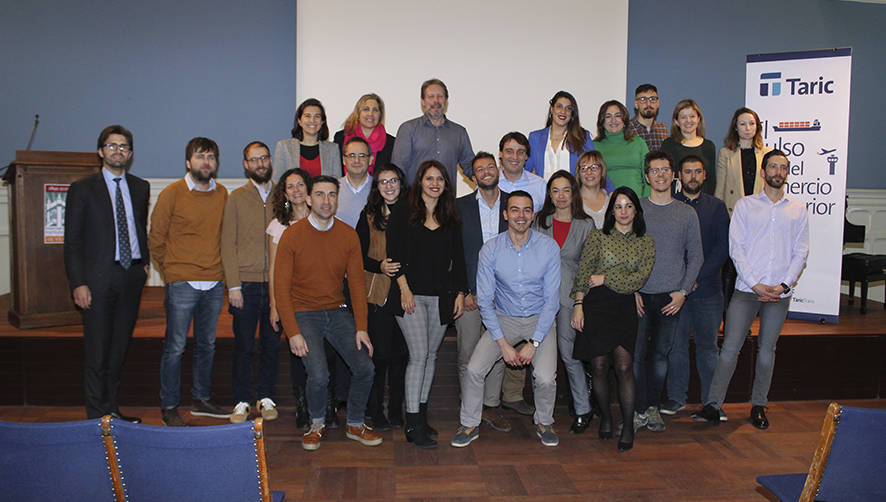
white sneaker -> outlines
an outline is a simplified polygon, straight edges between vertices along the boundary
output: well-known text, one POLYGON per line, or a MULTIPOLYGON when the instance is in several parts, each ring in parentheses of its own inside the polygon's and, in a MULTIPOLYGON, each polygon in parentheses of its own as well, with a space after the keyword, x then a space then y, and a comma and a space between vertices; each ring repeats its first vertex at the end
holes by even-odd
POLYGON ((262 399, 257 403, 257 407, 260 411, 263 419, 266 420, 275 420, 278 416, 278 412, 276 408, 276 405, 272 399, 267 397, 262 399))
POLYGON ((235 407, 229 419, 231 423, 242 423, 248 418, 249 414, 249 404, 246 402, 238 402, 235 407))

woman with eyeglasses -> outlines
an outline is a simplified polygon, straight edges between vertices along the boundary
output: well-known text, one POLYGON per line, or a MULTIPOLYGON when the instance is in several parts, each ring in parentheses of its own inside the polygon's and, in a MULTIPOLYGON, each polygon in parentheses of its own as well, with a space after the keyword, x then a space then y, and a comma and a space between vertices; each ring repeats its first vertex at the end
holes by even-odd
POLYGON ((366 410, 376 430, 383 431, 403 425, 402 410, 404 391, 404 381, 408 352, 405 340, 392 312, 387 306, 392 278, 400 268, 400 264, 387 257, 386 232, 389 217, 392 209, 397 202, 406 198, 405 175, 399 167, 390 163, 381 163, 374 172, 367 203, 360 215, 356 228, 361 244, 367 289, 368 311, 368 333, 374 350, 372 358, 375 365, 375 375, 366 410), (384 412, 385 381, 389 389, 387 417, 384 412))
POLYGON ((552 237, 560 247, 561 271, 560 296, 560 306, 556 319, 557 345, 567 374, 575 418, 569 430, 573 435, 586 431, 592 417, 592 410, 584 366, 581 361, 572 358, 573 346, 576 334, 571 325, 573 306, 570 296, 580 257, 588 236, 595 227, 593 220, 588 217, 583 210, 577 182, 574 176, 565 171, 556 171, 548 181, 545 201, 541 210, 536 216, 533 228, 541 233, 552 237))
POLYGON ((299 105, 295 114, 295 123, 291 132, 292 138, 279 141, 276 146, 273 159, 275 168, 286 170, 296 168, 300 168, 307 172, 311 178, 322 174, 337 177, 342 175, 341 155, 340 150, 334 143, 327 141, 329 134, 325 109, 320 101, 314 98, 309 98, 299 105))
POLYGON ((731 120, 728 132, 724 140, 724 147, 720 149, 717 161, 717 170, 715 196, 724 201, 730 216, 737 201, 742 197, 760 192, 763 187, 763 180, 759 174, 763 156, 772 149, 764 145, 762 139, 762 125, 757 113, 747 107, 741 107, 735 111, 731 120))
POLYGON ((373 162, 370 163, 368 173, 373 176, 375 166, 389 163, 391 159, 395 137, 387 133, 384 125, 385 117, 385 106, 383 100, 373 92, 360 97, 355 105, 354 109, 345 121, 343 129, 336 132, 333 140, 338 146, 340 153, 344 154, 344 146, 350 138, 357 136, 369 142, 371 153, 374 157, 373 162))
POLYGON ((582 251, 572 291, 574 302, 572 327, 582 332, 574 341, 573 358, 590 362, 593 374, 593 392, 600 406, 601 420, 598 434, 601 439, 610 439, 613 435, 613 421, 610 407, 609 380, 609 368, 613 364, 618 382, 618 391, 623 423, 617 447, 620 452, 632 449, 634 439, 633 414, 635 403, 635 390, 633 370, 633 355, 638 326, 638 318, 634 295, 644 284, 651 273, 655 258, 654 240, 645 233, 646 227, 640 200, 630 187, 619 187, 611 195, 602 229, 591 232, 582 251))
POLYGON ((703 115, 698 104, 693 99, 684 99, 677 103, 672 116, 671 135, 663 141, 661 150, 667 153, 671 157, 673 173, 680 173, 682 160, 689 155, 694 155, 702 159, 706 178, 702 186, 703 192, 713 195, 716 187, 716 167, 715 160, 716 150, 713 142, 705 138, 705 127, 703 115))
POLYGON ((640 137, 635 135, 633 130, 627 126, 629 119, 628 112, 625 105, 616 100, 611 100, 604 103, 599 110, 597 120, 597 135, 594 139, 596 151, 600 152, 606 160, 607 174, 615 187, 628 186, 641 198, 649 195, 649 188, 645 181, 644 170, 644 159, 649 150, 645 141, 640 137))
POLYGON ((437 431, 427 424, 428 399, 435 371, 437 353, 449 323, 460 316, 464 309, 464 296, 467 286, 460 217, 455 200, 455 189, 444 165, 435 160, 426 160, 420 164, 407 199, 395 204, 387 228, 387 255, 393 262, 400 263, 400 268, 395 274, 395 284, 388 299, 389 307, 394 310, 409 351, 405 380, 406 408, 406 440, 422 448, 435 448, 437 431))
POLYGON ((530 155, 526 162, 525 169, 541 177, 547 182, 555 171, 564 170, 574 175, 577 159, 583 152, 593 150, 594 146, 590 133, 581 126, 577 104, 575 99, 570 93, 560 90, 550 99, 545 128, 531 132, 528 137, 530 146, 530 155))
POLYGON ((579 158, 577 164, 577 178, 582 206, 585 213, 593 219, 596 228, 602 228, 606 211, 610 197, 605 188, 607 184, 607 165, 601 153, 597 151, 590 151, 582 154, 579 158))
MULTIPOLYGON (((311 188, 312 177, 301 168, 287 169, 273 188, 268 201, 272 205, 274 216, 266 230, 268 241, 269 291, 274 292, 274 277, 276 253, 278 245, 283 233, 289 226, 307 216, 311 212, 306 201, 311 188)), ((293 391, 296 399, 296 426, 304 428, 308 427, 309 421, 305 400, 306 373, 302 360, 290 351, 290 372, 293 391)), ((281 327, 274 294, 269 297, 271 326, 280 331, 281 327)))

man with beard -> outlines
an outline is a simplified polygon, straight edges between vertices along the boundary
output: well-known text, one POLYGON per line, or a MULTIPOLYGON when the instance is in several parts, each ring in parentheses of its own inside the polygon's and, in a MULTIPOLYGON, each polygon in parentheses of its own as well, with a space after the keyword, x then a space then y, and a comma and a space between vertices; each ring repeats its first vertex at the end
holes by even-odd
POLYGON ((230 421, 238 424, 249 417, 250 404, 256 396, 252 390, 252 364, 255 333, 258 326, 261 351, 256 408, 265 420, 274 420, 278 415, 273 397, 277 374, 280 335, 270 323, 270 301, 268 287, 268 243, 264 231, 275 214, 268 198, 272 188, 272 160, 267 145, 255 140, 243 149, 244 174, 250 181, 230 193, 225 206, 221 237, 221 254, 229 300, 229 311, 233 317, 234 349, 232 375, 235 405, 230 421))
POLYGON ((474 155, 469 137, 464 127, 448 119, 445 114, 448 106, 448 89, 440 79, 431 79, 424 82, 421 87, 421 102, 423 115, 405 122, 398 129, 392 153, 392 162, 404 171, 409 185, 411 185, 420 164, 427 160, 437 160, 445 166, 450 179, 455 184, 457 179, 457 166, 460 166, 466 177, 471 177, 471 161, 474 155))
POLYGON ((483 408, 485 379, 499 359, 511 366, 532 365, 535 406, 534 420, 536 433, 544 446, 557 446, 559 441, 553 429, 553 412, 556 394, 557 349, 554 322, 559 306, 560 268, 560 250, 554 239, 530 229, 534 214, 532 197, 526 191, 516 191, 509 194, 503 214, 509 228, 484 244, 480 252, 476 280, 476 297, 483 323, 487 328, 478 341, 468 364, 462 386, 460 424, 451 442, 452 447, 465 447, 478 437, 483 408), (513 347, 522 343, 521 349, 513 347))
POLYGON ((677 326, 685 300, 694 286, 703 261, 703 253, 698 218, 691 208, 673 198, 671 194, 674 173, 669 155, 662 151, 653 151, 646 155, 644 165, 650 195, 640 200, 648 234, 655 240, 655 264, 645 284, 635 295, 639 319, 634 358, 636 397, 634 424, 635 428, 643 426, 654 432, 664 432, 666 426, 660 415, 659 405, 668 368, 668 358, 673 346, 677 326))
POLYGON ((660 150, 662 143, 670 134, 667 125, 655 121, 659 110, 660 103, 657 89, 654 85, 646 83, 637 87, 635 91, 635 117, 629 121, 628 127, 632 128, 635 134, 641 137, 645 140, 650 151, 656 151, 660 150))
POLYGON ((64 250, 65 265, 74 302, 81 309, 84 329, 84 390, 87 418, 99 418, 106 414, 131 422, 140 422, 140 418, 121 416, 117 401, 120 376, 137 316, 140 299, 149 267, 146 231, 150 188, 147 181, 127 173, 133 145, 131 132, 119 125, 105 127, 98 139, 98 154, 102 161, 101 172, 74 182, 68 192, 66 204, 64 250))
POLYGON ((758 429, 767 429, 769 424, 765 411, 775 360, 775 347, 790 305, 791 292, 805 265, 809 249, 808 215, 804 203, 786 198, 784 186, 791 164, 781 150, 772 150, 763 157, 760 175, 764 180, 763 190, 757 194, 746 196, 739 200, 734 209, 729 229, 729 251, 738 273, 735 291, 730 301, 726 316, 725 335, 711 386, 707 396, 703 396, 705 405, 696 417, 717 425, 721 419, 719 414, 743 343, 754 318, 759 314, 760 318, 754 379, 752 388, 750 421, 758 429))
POLYGON ((346 171, 346 175, 340 178, 341 190, 339 197, 339 205, 336 217, 343 221, 353 228, 356 227, 361 212, 366 205, 372 183, 368 171, 369 166, 374 161, 368 141, 358 136, 354 136, 345 143, 342 156, 346 171))
POLYGON ((728 256, 728 236, 729 218, 725 205, 721 200, 700 191, 705 179, 703 160, 691 154, 683 159, 679 175, 683 191, 676 193, 674 198, 687 204, 695 210, 699 222, 704 260, 695 284, 682 308, 673 347, 668 358, 667 389, 668 400, 660 408, 662 414, 673 415, 685 408, 690 371, 689 356, 689 341, 691 332, 695 343, 696 364, 701 384, 702 401, 707 394, 716 365, 718 349, 717 338, 723 310, 723 298, 721 282, 721 269, 728 256))
POLYGON ((220 249, 220 237, 227 192, 224 186, 216 184, 219 151, 216 143, 209 138, 195 137, 186 146, 186 174, 184 178, 167 186, 160 194, 152 214, 149 241, 150 251, 165 281, 166 333, 160 368, 162 422, 168 426, 186 426, 178 411, 180 400, 181 359, 185 348, 187 335, 192 318, 194 322, 194 353, 191 415, 228 419, 230 414, 210 401, 211 375, 215 348, 216 328, 224 297, 223 272, 220 249))
POLYGON ((509 132, 503 136, 499 143, 500 153, 501 172, 502 176, 499 182, 499 187, 504 191, 510 193, 519 190, 525 191, 531 195, 535 212, 541 211, 545 198, 546 185, 543 178, 524 169, 525 165, 530 153, 530 145, 526 136, 518 132, 509 132))

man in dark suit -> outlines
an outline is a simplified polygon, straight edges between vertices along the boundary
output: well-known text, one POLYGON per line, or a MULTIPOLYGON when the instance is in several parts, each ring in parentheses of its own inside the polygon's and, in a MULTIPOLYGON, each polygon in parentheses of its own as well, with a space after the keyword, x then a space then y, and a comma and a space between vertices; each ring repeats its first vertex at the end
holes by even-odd
MULTIPOLYGON (((472 161, 472 180, 478 185, 476 191, 456 199, 462 219, 462 231, 468 289, 465 299, 465 312, 456 321, 458 352, 458 371, 460 387, 473 351, 484 329, 477 305, 476 282, 479 252, 484 243, 499 233, 507 230, 507 224, 502 211, 508 194, 499 189, 500 174, 493 155, 487 152, 479 152, 472 161)), ((523 383, 526 370, 506 368, 503 360, 495 364, 485 380, 483 421, 495 430, 506 432, 512 427, 497 409, 501 403, 501 394, 504 386, 505 401, 510 396, 520 396, 505 404, 519 412, 532 413, 531 408, 522 398, 523 383)))
POLYGON ((133 143, 131 132, 119 125, 105 127, 98 139, 97 152, 102 161, 102 171, 72 183, 67 194, 65 221, 64 254, 66 270, 74 302, 82 311, 84 330, 85 371, 84 384, 87 418, 96 418, 107 414, 132 422, 140 422, 140 418, 122 416, 118 408, 117 395, 122 368, 137 316, 140 299, 149 268, 146 228, 150 190, 148 182, 126 172, 131 159, 133 143))

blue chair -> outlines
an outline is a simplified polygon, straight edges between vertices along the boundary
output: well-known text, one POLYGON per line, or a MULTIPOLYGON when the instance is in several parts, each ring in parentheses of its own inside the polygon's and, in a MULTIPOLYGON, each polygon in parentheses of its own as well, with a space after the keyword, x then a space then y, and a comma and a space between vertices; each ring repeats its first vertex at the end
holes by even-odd
POLYGON ((865 502, 886 500, 886 410, 867 409, 842 406, 832 402, 828 408, 819 441, 808 474, 790 474, 758 477, 757 481, 783 501, 826 501, 835 502, 852 501, 865 502))
POLYGON ((115 481, 116 470, 109 467, 105 441, 110 442, 110 437, 103 433, 101 419, 55 423, 26 423, 0 422, 0 499, 14 501, 64 500, 69 501, 122 501, 123 494, 114 486, 120 486, 115 481))
POLYGON ((172 428, 129 423, 119 420, 111 420, 111 433, 114 439, 115 457, 121 474, 123 491, 127 499, 134 502, 145 501, 283 501, 284 491, 270 493, 262 430, 262 419, 258 418, 253 422, 216 426, 172 428))

